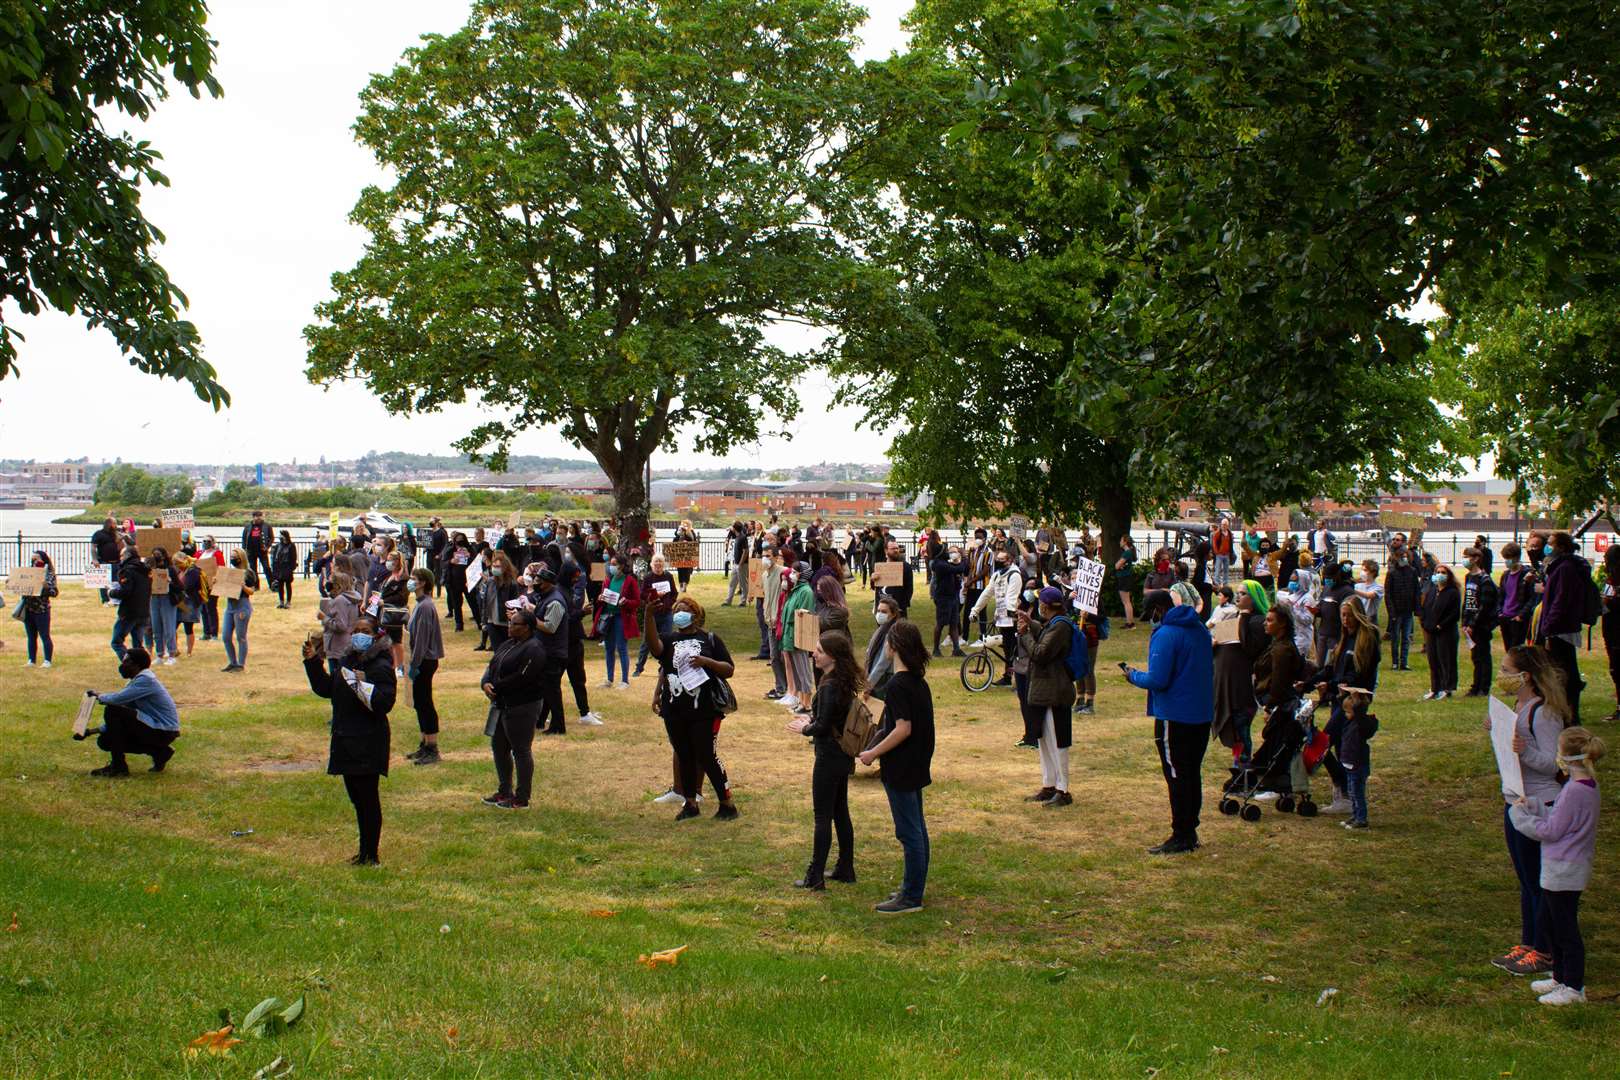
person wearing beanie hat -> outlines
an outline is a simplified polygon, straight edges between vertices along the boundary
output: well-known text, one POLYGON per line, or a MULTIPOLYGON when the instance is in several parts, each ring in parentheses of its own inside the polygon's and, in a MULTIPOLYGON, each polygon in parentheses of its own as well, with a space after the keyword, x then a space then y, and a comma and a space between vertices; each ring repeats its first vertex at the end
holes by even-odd
POLYGON ((1029 723, 1038 719, 1038 740, 1043 786, 1027 800, 1056 808, 1074 803, 1069 790, 1069 751, 1072 740, 1072 707, 1075 699, 1074 676, 1068 668, 1070 653, 1078 627, 1065 614, 1065 592, 1049 585, 1039 591, 1037 612, 1018 611, 1017 622, 1020 648, 1029 658, 1029 679, 1026 704, 1026 728, 1037 725, 1029 723))

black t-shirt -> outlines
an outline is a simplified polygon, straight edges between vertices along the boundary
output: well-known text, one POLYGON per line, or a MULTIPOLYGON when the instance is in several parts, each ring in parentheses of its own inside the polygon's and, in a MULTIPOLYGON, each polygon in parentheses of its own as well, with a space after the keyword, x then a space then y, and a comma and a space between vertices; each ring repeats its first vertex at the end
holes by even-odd
POLYGON ((922 677, 909 671, 895 673, 885 687, 884 709, 881 722, 882 737, 886 738, 900 719, 909 721, 912 728, 906 740, 880 758, 884 785, 903 791, 919 790, 931 783, 930 765, 935 745, 934 711, 930 688, 922 677))
POLYGON ((693 641, 698 642, 700 655, 726 663, 734 663, 722 639, 706 630, 689 629, 661 639, 664 652, 659 659, 660 677, 664 682, 662 690, 664 704, 663 715, 666 720, 711 720, 717 717, 720 711, 714 703, 713 693, 717 677, 713 672, 708 672, 709 678, 698 690, 695 695, 670 684, 669 680, 675 671, 674 665, 676 648, 679 643, 693 641))

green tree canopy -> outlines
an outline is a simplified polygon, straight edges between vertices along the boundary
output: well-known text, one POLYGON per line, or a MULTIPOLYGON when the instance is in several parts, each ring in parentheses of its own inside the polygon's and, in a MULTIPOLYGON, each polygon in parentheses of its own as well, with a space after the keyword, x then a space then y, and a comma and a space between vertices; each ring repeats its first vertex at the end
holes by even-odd
POLYGON ((333 278, 334 293, 307 332, 311 379, 363 378, 392 412, 409 413, 474 399, 496 415, 456 445, 501 467, 512 437, 526 428, 554 424, 595 458, 615 485, 619 513, 640 518, 648 502, 642 472, 652 450, 687 432, 700 449, 718 453, 758 439, 764 413, 790 418, 798 408, 792 382, 814 352, 788 353, 766 342, 765 329, 776 319, 827 322, 833 295, 862 270, 841 235, 862 212, 859 194, 837 172, 838 140, 854 89, 850 48, 860 12, 842 0, 569 0, 551 3, 486 0, 459 34, 429 37, 365 91, 357 135, 397 177, 391 187, 366 189, 352 215, 371 235, 361 262, 333 278))
MULTIPOLYGON (((90 327, 106 327, 134 367, 190 383, 199 397, 219 408, 230 402, 213 369, 202 357, 196 328, 178 315, 187 300, 157 261, 155 249, 164 237, 141 213, 140 186, 169 182, 156 166, 160 155, 149 143, 106 131, 102 116, 110 109, 138 119, 148 119, 172 77, 197 97, 202 89, 217 97, 221 88, 210 72, 214 47, 206 32, 207 7, 203 0, 147 0, 134 4, 6 0, 0 15, 0 267, 0 298, 33 315, 47 307, 82 315, 90 327)), ((18 331, 0 320, 0 379, 17 374, 18 331)))
POLYGON ((151 507, 171 507, 191 504, 194 492, 194 484, 188 477, 150 474, 135 465, 119 464, 102 470, 97 476, 93 500, 98 504, 151 507))

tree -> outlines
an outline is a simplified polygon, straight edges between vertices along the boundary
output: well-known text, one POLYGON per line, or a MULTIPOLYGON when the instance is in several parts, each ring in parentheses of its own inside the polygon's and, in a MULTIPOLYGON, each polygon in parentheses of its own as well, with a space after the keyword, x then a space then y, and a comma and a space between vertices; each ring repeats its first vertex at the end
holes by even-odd
MULTIPOLYGON (((203 0, 152 0, 136 5, 8 0, 0 26, 0 287, 0 296, 31 316, 46 307, 83 315, 89 327, 106 327, 132 365, 148 373, 184 381, 217 410, 230 402, 212 367, 202 358, 196 326, 178 316, 187 300, 155 258, 164 236, 140 212, 140 185, 169 183, 157 167, 159 156, 149 143, 106 131, 103 114, 110 108, 143 121, 166 95, 170 76, 197 97, 202 89, 217 97, 221 87, 212 75, 213 45, 206 32, 207 7, 203 0)), ((0 380, 17 373, 19 332, 0 320, 0 380)))
POLYGON ((456 446, 501 468, 516 433, 553 423, 597 461, 614 486, 616 508, 634 538, 646 521, 645 464, 654 449, 689 431, 699 449, 717 453, 757 440, 764 412, 788 419, 798 408, 792 382, 817 351, 787 352, 766 342, 763 331, 776 319, 825 323, 835 294, 862 269, 841 234, 862 212, 861 194, 836 170, 839 134, 854 91, 849 49, 860 12, 842 0, 562 0, 552 3, 484 0, 461 33, 428 39, 365 91, 357 135, 398 178, 390 188, 367 188, 352 215, 371 235, 361 262, 333 278, 334 294, 306 331, 311 379, 363 378, 393 412, 430 411, 472 398, 504 417, 479 426, 456 446))
POLYGON ((193 481, 183 476, 150 474, 136 466, 119 464, 102 470, 97 476, 94 497, 96 504, 154 507, 172 507, 191 503, 194 492, 193 481))

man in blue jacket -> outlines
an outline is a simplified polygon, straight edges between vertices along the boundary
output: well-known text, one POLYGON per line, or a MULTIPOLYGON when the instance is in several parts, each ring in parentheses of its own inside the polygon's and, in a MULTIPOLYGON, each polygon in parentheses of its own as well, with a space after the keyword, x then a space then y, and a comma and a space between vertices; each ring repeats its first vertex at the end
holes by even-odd
POLYGON ((98 736, 97 745, 110 754, 109 764, 91 771, 91 776, 117 778, 130 776, 126 754, 149 755, 153 758, 151 772, 162 772, 174 752, 171 745, 180 734, 178 709, 167 690, 150 670, 152 656, 138 644, 126 650, 120 661, 119 673, 128 681, 123 689, 106 693, 86 691, 104 706, 104 722, 101 727, 73 737, 81 740, 92 734, 98 736))
POLYGON ((1155 718, 1155 739, 1168 788, 1173 832, 1167 841, 1149 850, 1150 854, 1176 854, 1194 851, 1199 845, 1197 834, 1201 804, 1201 766, 1210 737, 1214 706, 1212 641, 1210 632, 1191 607, 1182 605, 1173 594, 1145 597, 1145 606, 1149 614, 1170 604, 1161 624, 1152 633, 1147 671, 1125 668, 1126 678, 1134 685, 1148 691, 1147 712, 1155 718))

